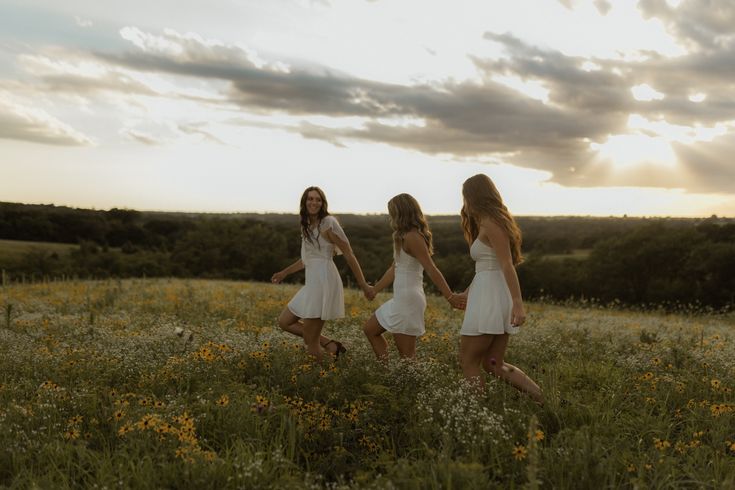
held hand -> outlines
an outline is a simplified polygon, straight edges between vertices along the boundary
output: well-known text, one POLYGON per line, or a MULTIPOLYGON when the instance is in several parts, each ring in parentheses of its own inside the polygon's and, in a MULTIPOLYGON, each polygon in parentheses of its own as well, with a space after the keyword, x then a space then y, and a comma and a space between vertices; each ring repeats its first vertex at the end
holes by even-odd
POLYGON ((274 273, 272 277, 271 278, 271 282, 275 284, 277 284, 281 282, 286 276, 286 275, 283 271, 279 271, 279 272, 274 273))
POLYGON ((467 298, 465 293, 460 294, 452 293, 448 299, 451 306, 456 309, 464 310, 466 307, 466 302, 467 298))
POLYGON ((364 296, 370 301, 372 301, 375 297, 377 293, 375 291, 374 287, 369 285, 366 285, 363 289, 364 296))
POLYGON ((526 316, 522 302, 514 302, 513 304, 511 318, 511 324, 518 327, 524 324, 526 316))

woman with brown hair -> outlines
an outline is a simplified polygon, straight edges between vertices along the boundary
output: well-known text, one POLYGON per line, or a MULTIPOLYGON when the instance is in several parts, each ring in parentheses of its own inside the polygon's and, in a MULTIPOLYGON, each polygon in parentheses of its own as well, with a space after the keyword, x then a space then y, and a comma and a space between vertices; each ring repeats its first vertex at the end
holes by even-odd
POLYGON ((278 284, 289 274, 305 269, 305 284, 283 310, 278 319, 279 325, 283 330, 303 338, 309 354, 322 361, 322 348, 337 356, 346 351, 341 343, 321 335, 325 321, 344 317, 344 298, 342 280, 332 258, 336 254, 343 254, 359 285, 367 296, 369 292, 369 287, 345 233, 336 219, 329 214, 325 193, 318 187, 308 187, 303 193, 300 202, 300 214, 302 238, 301 258, 289 266, 273 275, 271 281, 278 284))
POLYGON ((424 319, 426 300, 423 288, 423 271, 425 270, 441 293, 454 308, 464 308, 464 297, 453 293, 447 284, 445 279, 432 260, 433 248, 432 233, 417 201, 411 195, 403 193, 392 198, 388 203, 389 218, 393 230, 394 262, 373 288, 373 295, 393 283, 394 297, 377 309, 362 328, 379 360, 387 357, 387 342, 382 335, 386 330, 391 333, 400 356, 404 358, 411 358, 415 357, 416 338, 425 332, 424 319))
POLYGON ((465 377, 483 386, 482 369, 491 374, 508 382, 516 388, 529 394, 536 402, 543 403, 542 389, 522 371, 504 360, 510 334, 518 332, 526 317, 518 279, 515 268, 523 259, 521 253, 521 232, 514 219, 504 204, 496 187, 489 177, 482 173, 465 180, 462 190, 464 204, 460 214, 465 238, 470 247, 470 254, 475 262, 475 275, 468 289, 467 305, 461 331, 460 364, 465 377))

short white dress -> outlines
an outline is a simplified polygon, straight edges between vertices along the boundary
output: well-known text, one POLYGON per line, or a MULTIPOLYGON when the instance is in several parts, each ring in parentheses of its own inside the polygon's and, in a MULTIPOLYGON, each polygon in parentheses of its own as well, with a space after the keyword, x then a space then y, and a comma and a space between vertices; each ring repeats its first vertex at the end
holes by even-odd
POLYGON ((520 329, 511 325, 512 311, 512 297, 506 282, 494 249, 477 239, 470 246, 470 254, 475 262, 475 275, 469 289, 464 319, 460 333, 461 335, 474 336, 486 334, 492 334, 496 335, 505 333, 516 334, 520 329))
POLYGON ((342 280, 336 266, 333 261, 333 256, 341 254, 341 250, 324 238, 325 231, 330 230, 346 242, 347 237, 336 219, 332 216, 326 216, 321 221, 318 228, 314 227, 310 230, 312 243, 302 237, 301 258, 305 266, 305 284, 286 306, 296 317, 303 318, 329 320, 344 317, 344 297, 342 280))
POLYGON ((394 297, 379 307, 375 313, 376 318, 382 328, 389 332, 417 336, 422 336, 425 332, 424 315, 427 303, 423 288, 423 268, 418 260, 401 249, 399 253, 394 257, 395 263, 395 272, 393 288, 394 297))

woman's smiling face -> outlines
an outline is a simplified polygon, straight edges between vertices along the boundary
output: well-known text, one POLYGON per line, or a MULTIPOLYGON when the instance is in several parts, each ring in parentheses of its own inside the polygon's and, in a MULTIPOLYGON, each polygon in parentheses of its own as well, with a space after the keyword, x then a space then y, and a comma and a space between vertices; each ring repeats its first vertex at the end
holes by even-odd
POLYGON ((309 214, 313 216, 317 215, 321 209, 322 205, 322 199, 318 191, 314 190, 308 192, 306 202, 306 207, 309 214))

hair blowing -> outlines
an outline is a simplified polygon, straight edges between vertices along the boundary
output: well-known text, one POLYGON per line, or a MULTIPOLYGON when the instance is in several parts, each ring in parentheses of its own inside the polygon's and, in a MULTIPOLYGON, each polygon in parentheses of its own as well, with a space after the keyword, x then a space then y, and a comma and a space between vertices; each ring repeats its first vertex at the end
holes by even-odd
POLYGON ((413 229, 417 229, 418 233, 422 236, 428 248, 430 256, 433 252, 433 245, 432 234, 428 224, 418 203, 414 197, 406 193, 403 193, 392 197, 388 203, 388 208, 391 226, 393 230, 393 234, 394 248, 397 255, 400 251, 405 234, 413 229))
POLYGON ((313 244, 313 239, 310 230, 310 225, 309 214, 306 205, 309 192, 316 191, 319 195, 322 201, 322 205, 317 216, 317 241, 319 236, 319 224, 323 218, 329 215, 327 199, 323 191, 318 186, 313 186, 306 188, 301 197, 300 204, 300 219, 302 235, 303 238, 313 244))
POLYGON ((462 191, 465 203, 461 211, 461 221, 465 239, 471 246, 479 233, 479 221, 484 217, 488 217, 501 227, 508 235, 513 263, 515 265, 520 264, 523 260, 521 249, 522 238, 520 229, 511 214, 503 203, 501 196, 491 179, 486 174, 478 174, 467 179, 463 184, 462 191))

